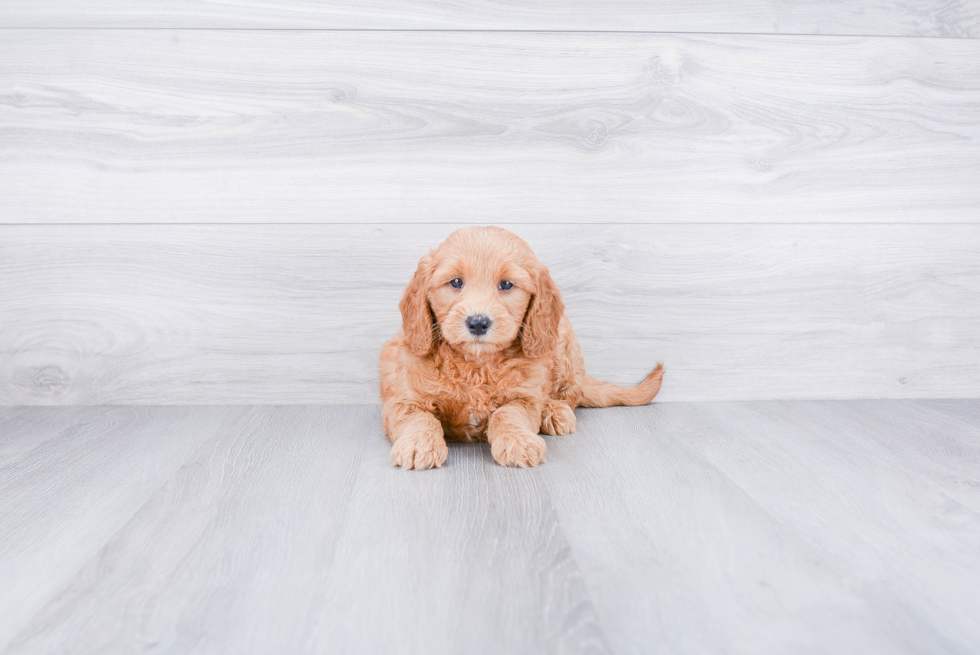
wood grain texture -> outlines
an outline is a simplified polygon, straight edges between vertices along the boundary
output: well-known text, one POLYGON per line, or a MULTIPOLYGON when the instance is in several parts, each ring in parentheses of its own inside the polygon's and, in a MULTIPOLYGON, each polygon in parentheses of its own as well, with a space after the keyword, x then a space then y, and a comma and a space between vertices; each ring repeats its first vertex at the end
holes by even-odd
POLYGON ((443 469, 414 473, 392 468, 377 407, 29 408, 2 411, 0 442, 14 443, 53 428, 65 435, 0 468, 0 648, 5 654, 173 652, 214 653, 322 652, 481 653, 973 653, 980 647, 980 463, 980 428, 961 417, 980 413, 980 401, 948 403, 923 401, 790 402, 657 404, 649 407, 579 410, 579 432, 568 437, 549 437, 549 461, 536 470, 508 470, 495 465, 485 444, 453 444, 443 469))
POLYGON ((6 0, 0 10, 0 27, 143 27, 246 28, 428 30, 544 30, 714 32, 980 37, 980 6, 973 0, 813 0, 803 3, 774 0, 671 0, 652 2, 641 0, 580 0, 560 4, 512 0, 431 2, 426 0, 330 0, 292 0, 276 2, 233 2, 177 0, 144 0, 136 4, 122 0, 88 0, 79 3, 66 0, 6 0))
MULTIPOLYGON (((16 630, 6 652, 51 652, 73 642, 78 652, 129 652, 143 644, 165 652, 239 653, 250 652, 301 652, 332 568, 336 541, 343 532, 360 453, 370 434, 383 438, 373 421, 373 412, 299 408, 249 408, 240 422, 206 432, 172 477, 156 489, 102 548, 44 608, 16 630)), ((55 555, 41 550, 38 557, 55 555)))
POLYGON ((101 410, 93 407, 86 411, 77 407, 48 407, 41 411, 29 406, 0 406, 0 467, 5 466, 27 455, 47 442, 76 433, 78 424, 90 424, 94 417, 102 416, 101 410))
POLYGON ((430 479, 391 467, 390 446, 380 431, 380 409, 372 409, 366 433, 374 435, 366 448, 356 485, 351 491, 350 519, 337 545, 337 568, 321 592, 326 600, 309 642, 314 652, 381 653, 397 650, 415 653, 609 653, 593 606, 549 498, 537 473, 497 466, 485 444, 452 445, 450 460, 430 479))
MULTIPOLYGON (((456 449, 454 461, 436 476, 413 476, 392 467, 376 407, 251 408, 240 423, 209 432, 182 466, 30 621, 7 623, 15 633, 4 653, 90 652, 123 653, 145 644, 163 652, 242 653, 283 652, 606 653, 594 613, 547 497, 534 474, 499 469, 481 448, 456 449)), ((39 548, 27 575, 58 550, 39 548)))
POLYGON ((613 652, 833 652, 838 653, 893 652, 971 653, 980 648, 980 629, 975 610, 980 602, 980 498, 979 429, 943 419, 906 402, 831 402, 662 404, 640 409, 580 410, 578 434, 549 442, 550 463, 542 472, 613 652), (968 450, 945 450, 949 441, 972 442, 968 450), (923 460, 923 453, 944 452, 944 461, 923 460))
POLYGON ((91 223, 342 222, 359 223, 634 222, 977 222, 980 203, 980 44, 979 40, 636 34, 107 30, 9 30, 0 38, 0 223, 91 223))
MULTIPOLYGON (((5 441, 24 438, 28 443, 26 455, 0 465, 0 590, 0 650, 4 652, 15 631, 63 589, 85 564, 105 553, 105 545, 157 491, 196 448, 202 436, 225 422, 235 422, 245 411, 237 408, 102 408, 96 413, 80 409, 75 418, 64 421, 57 437, 37 446, 29 429, 5 434, 5 441)), ((43 416, 37 430, 45 430, 43 416)))
MULTIPOLYGON (((0 229, 0 404, 308 403, 377 401, 377 356, 383 343, 401 328, 397 303, 421 256, 449 233, 445 226, 5 226, 0 229)), ((658 360, 667 362, 662 400, 902 397, 977 397, 980 393, 976 373, 980 360, 980 226, 867 225, 646 226, 509 226, 528 240, 560 286, 592 375, 623 384, 635 384, 658 360)))
POLYGON ((970 399, 957 399, 953 400, 925 400, 916 405, 924 410, 929 409, 941 412, 946 415, 960 419, 970 425, 980 425, 980 407, 970 399))

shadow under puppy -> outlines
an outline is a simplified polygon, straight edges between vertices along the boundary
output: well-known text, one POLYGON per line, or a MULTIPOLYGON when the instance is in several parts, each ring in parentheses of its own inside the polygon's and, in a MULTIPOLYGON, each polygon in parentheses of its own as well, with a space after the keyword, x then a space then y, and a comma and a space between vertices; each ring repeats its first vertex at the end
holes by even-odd
POLYGON ((472 227, 455 231, 439 247, 423 257, 400 302, 404 329, 381 350, 380 363, 384 429, 392 443, 393 464, 408 469, 439 468, 449 455, 445 439, 489 441, 493 458, 501 465, 527 467, 543 462, 547 444, 539 434, 568 435, 576 428, 575 406, 647 405, 661 388, 663 369, 660 364, 636 387, 628 388, 598 381, 585 373, 582 353, 554 281, 524 240, 498 227, 472 227))

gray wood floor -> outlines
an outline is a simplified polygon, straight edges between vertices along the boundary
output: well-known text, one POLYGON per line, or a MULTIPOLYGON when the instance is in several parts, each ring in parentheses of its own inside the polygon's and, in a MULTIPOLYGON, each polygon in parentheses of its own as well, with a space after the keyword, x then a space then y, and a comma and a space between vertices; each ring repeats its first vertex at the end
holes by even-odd
POLYGON ((392 468, 375 406, 0 408, 0 652, 11 653, 227 652, 435 653, 646 652, 681 653, 977 653, 980 643, 980 401, 836 401, 673 404, 581 411, 577 435, 549 438, 549 461, 536 471, 498 468, 484 445, 454 445, 442 470, 410 473, 392 468))

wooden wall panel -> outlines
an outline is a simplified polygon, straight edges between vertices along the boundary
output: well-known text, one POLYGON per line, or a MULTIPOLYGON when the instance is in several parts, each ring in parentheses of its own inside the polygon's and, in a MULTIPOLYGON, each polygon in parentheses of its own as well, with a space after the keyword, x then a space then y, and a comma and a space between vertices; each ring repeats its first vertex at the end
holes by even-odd
POLYGON ((976 222, 980 214, 980 40, 640 34, 106 30, 6 30, 0 39, 0 223, 371 223, 934 222, 976 222))
MULTIPOLYGON (((0 404, 315 403, 376 402, 376 356, 383 342, 399 329, 398 299, 420 256, 449 233, 449 226, 249 225, 217 226, 133 226, 0 226, 0 404)), ((660 359, 668 369, 661 398, 665 401, 777 398, 866 398, 975 397, 980 394, 980 225, 874 225, 647 225, 639 226, 514 226, 532 245, 557 279, 594 376, 633 384, 660 359)))
POLYGON ((258 2, 203 0, 84 0, 5 0, 0 10, 0 27, 144 27, 342 29, 528 30, 705 32, 980 37, 980 5, 974 0, 814 0, 803 2, 772 0, 581 0, 560 3, 520 0, 454 0, 435 2, 424 0, 294 0, 258 2))

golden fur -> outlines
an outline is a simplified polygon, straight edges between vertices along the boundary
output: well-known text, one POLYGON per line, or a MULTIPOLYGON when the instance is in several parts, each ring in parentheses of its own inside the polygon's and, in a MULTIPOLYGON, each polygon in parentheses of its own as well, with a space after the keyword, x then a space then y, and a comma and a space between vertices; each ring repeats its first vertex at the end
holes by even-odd
POLYGON ((392 443, 393 464, 409 469, 439 468, 448 456, 446 438, 467 441, 488 440, 494 460, 505 466, 535 466, 544 461, 546 442, 537 434, 566 435, 575 430, 574 408, 648 404, 659 391, 664 370, 659 364, 638 387, 626 388, 596 381, 585 373, 583 358, 558 290, 548 272, 524 241, 500 227, 477 227, 458 230, 422 259, 400 302, 403 331, 385 345, 380 357, 384 429, 392 443), (471 334, 465 321, 474 314, 489 317, 491 326, 484 336, 471 334), (500 289, 502 280, 513 284, 512 289, 500 289))

